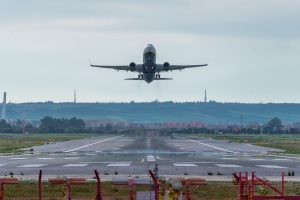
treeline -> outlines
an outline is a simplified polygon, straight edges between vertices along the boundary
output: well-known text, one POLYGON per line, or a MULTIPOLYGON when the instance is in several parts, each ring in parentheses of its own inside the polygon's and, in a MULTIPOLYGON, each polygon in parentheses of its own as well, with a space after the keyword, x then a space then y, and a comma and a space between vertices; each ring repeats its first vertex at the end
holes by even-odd
POLYGON ((184 127, 153 127, 145 127, 139 124, 129 124, 126 126, 122 126, 115 124, 111 123, 102 124, 97 127, 90 128, 86 126, 84 120, 74 117, 69 119, 65 118, 59 118, 61 119, 50 117, 48 116, 40 120, 38 124, 34 125, 30 123, 19 120, 13 123, 9 123, 4 120, 0 120, 0 133, 111 133, 134 134, 143 134, 146 132, 153 131, 156 133, 163 135, 169 135, 174 133, 197 134, 224 133, 243 134, 262 134, 260 133, 269 134, 300 134, 300 126, 292 128, 285 127, 280 119, 276 117, 272 119, 264 125, 249 126, 229 125, 226 126, 222 125, 218 126, 196 127, 192 127, 188 126, 184 127))
POLYGON ((33 126, 31 123, 23 122, 20 120, 13 124, 8 123, 4 120, 0 120, 0 132, 3 133, 80 133, 85 132, 85 124, 83 120, 78 118, 74 117, 70 119, 65 118, 59 119, 50 117, 46 117, 40 120, 40 124, 37 126, 33 126))

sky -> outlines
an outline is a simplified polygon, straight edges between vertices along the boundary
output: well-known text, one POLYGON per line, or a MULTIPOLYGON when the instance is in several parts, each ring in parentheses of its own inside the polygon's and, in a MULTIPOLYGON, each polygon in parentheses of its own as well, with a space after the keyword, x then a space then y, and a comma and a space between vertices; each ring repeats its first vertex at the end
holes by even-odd
POLYGON ((38 102, 43 101, 66 102, 73 101, 73 93, 76 88, 78 102, 84 102, 167 101, 203 101, 205 88, 209 99, 221 102, 243 102, 247 103, 288 102, 300 103, 300 28, 299 24, 300 14, 300 1, 295 0, 145 0, 27 0, 0 0, 0 93, 7 91, 9 102, 38 102), (150 84, 142 81, 127 81, 123 79, 137 77, 136 73, 122 72, 106 69, 91 68, 88 64, 115 65, 127 65, 131 62, 142 63, 142 54, 144 47, 150 42, 156 47, 157 63, 169 62, 171 64, 201 64, 208 63, 208 67, 190 69, 174 72, 163 73, 161 77, 172 77, 173 81, 155 81, 150 84))

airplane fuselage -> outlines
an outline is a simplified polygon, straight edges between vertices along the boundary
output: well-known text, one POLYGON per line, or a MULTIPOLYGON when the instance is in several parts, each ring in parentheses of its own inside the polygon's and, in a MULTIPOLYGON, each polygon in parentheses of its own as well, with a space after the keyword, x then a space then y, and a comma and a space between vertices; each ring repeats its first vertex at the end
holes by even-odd
POLYGON ((155 78, 156 74, 156 51, 153 45, 149 44, 148 44, 144 50, 143 55, 143 60, 142 73, 140 77, 142 78, 148 83, 152 82, 155 78))

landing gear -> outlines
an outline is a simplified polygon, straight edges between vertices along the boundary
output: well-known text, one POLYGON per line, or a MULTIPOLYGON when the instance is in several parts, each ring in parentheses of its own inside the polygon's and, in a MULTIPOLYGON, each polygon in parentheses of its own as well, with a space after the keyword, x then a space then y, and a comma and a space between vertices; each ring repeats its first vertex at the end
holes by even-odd
POLYGON ((155 77, 159 79, 160 79, 160 74, 156 74, 155 77))
POLYGON ((143 75, 141 74, 139 74, 138 77, 139 79, 143 79, 143 75))

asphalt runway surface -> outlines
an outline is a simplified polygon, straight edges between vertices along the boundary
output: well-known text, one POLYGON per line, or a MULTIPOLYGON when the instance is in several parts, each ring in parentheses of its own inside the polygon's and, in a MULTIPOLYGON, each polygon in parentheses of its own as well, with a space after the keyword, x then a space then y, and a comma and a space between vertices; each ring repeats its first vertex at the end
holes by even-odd
POLYGON ((154 136, 141 136, 131 137, 120 135, 113 136, 103 136, 92 138, 62 142, 35 147, 34 148, 33 154, 9 155, 4 155, 0 156, 0 176, 8 175, 11 171, 14 175, 35 176, 41 168, 44 174, 55 176, 84 175, 92 175, 94 169, 98 169, 102 175, 129 175, 134 176, 143 174, 147 174, 149 169, 153 170, 158 163, 159 175, 178 175, 207 176, 209 172, 219 176, 230 176, 234 172, 256 172, 256 174, 264 176, 279 176, 281 172, 294 171, 296 175, 300 173, 300 157, 284 155, 279 155, 280 150, 276 149, 266 148, 244 143, 238 143, 201 138, 192 138, 169 136, 170 137, 154 136))

